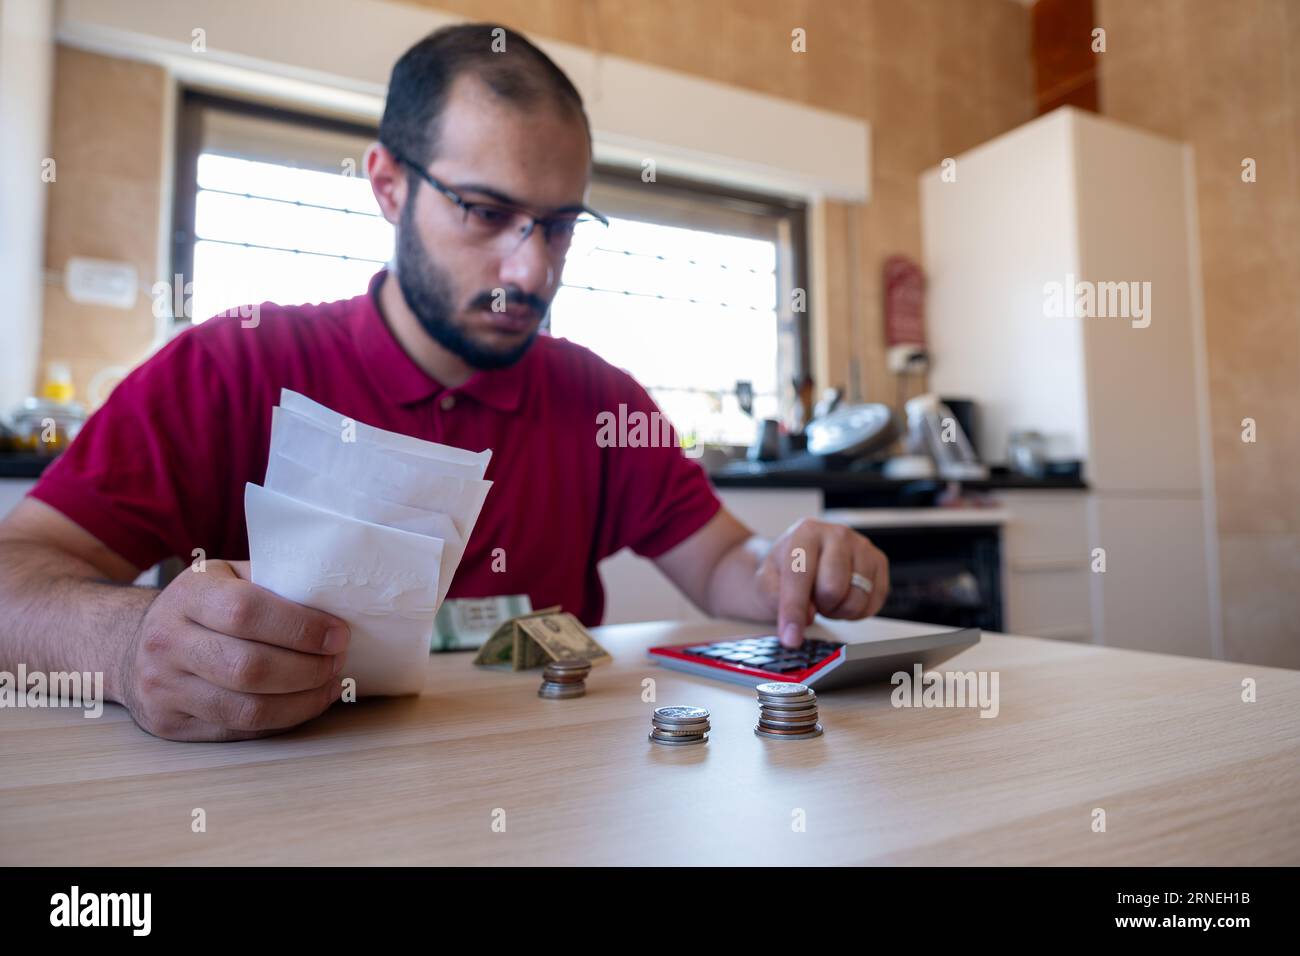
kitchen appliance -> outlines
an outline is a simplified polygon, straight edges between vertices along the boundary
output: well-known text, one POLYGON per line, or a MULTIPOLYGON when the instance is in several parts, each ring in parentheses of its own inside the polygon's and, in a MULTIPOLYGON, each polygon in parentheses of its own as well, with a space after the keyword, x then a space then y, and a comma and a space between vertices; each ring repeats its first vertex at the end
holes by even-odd
POLYGON ((840 455, 848 457, 863 456, 888 447, 898 436, 891 410, 885 404, 856 404, 839 407, 809 423, 806 429, 808 452, 818 455, 840 455))
POLYGON ((968 438, 951 409, 934 394, 926 394, 908 401, 905 406, 908 423, 908 452, 914 455, 927 454, 934 460, 938 476, 945 480, 987 480, 988 470, 979 461, 968 438))

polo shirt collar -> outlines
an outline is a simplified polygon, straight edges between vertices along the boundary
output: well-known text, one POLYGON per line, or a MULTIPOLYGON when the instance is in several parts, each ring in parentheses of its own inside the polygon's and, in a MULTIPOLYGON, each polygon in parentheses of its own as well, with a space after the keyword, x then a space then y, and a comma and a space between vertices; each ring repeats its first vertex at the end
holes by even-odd
POLYGON ((353 300, 352 333, 357 353, 369 377, 386 397, 397 404, 410 405, 425 401, 444 392, 467 396, 484 405, 505 412, 517 411, 521 403, 529 368, 537 360, 538 342, 514 365, 503 369, 478 371, 458 389, 448 389, 425 373, 401 347, 378 308, 378 292, 387 275, 387 270, 380 270, 370 281, 367 292, 353 300))

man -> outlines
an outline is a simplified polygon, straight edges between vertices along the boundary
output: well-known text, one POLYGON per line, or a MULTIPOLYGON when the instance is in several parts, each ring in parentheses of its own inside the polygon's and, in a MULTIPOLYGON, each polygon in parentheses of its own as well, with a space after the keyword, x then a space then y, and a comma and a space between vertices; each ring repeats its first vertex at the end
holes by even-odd
POLYGON ((33 491, 0 525, 0 669, 103 671, 106 696, 125 705, 142 728, 161 737, 192 740, 243 739, 280 731, 316 717, 337 700, 350 637, 345 623, 252 585, 242 501, 245 481, 261 482, 267 464, 271 409, 285 385, 360 421, 452 445, 495 451, 487 477, 495 481, 451 590, 452 597, 528 592, 537 606, 559 603, 589 624, 599 623, 604 604, 596 562, 626 546, 651 559, 698 606, 713 615, 776 622, 783 641, 796 646, 815 612, 851 620, 877 613, 888 591, 887 562, 864 537, 811 519, 796 524, 774 543, 759 540, 719 504, 701 470, 674 447, 611 448, 595 439, 601 412, 656 411, 651 398, 630 377, 574 344, 537 334, 558 285, 568 243, 582 218, 591 165, 591 135, 579 95, 565 75, 522 36, 480 23, 437 31, 404 54, 393 71, 379 137, 365 157, 369 179, 383 216, 397 228, 395 262, 357 299, 296 309, 264 304, 255 328, 221 316, 179 336, 125 380, 33 491), (206 557, 204 573, 183 572, 161 591, 125 586, 162 557, 206 557))

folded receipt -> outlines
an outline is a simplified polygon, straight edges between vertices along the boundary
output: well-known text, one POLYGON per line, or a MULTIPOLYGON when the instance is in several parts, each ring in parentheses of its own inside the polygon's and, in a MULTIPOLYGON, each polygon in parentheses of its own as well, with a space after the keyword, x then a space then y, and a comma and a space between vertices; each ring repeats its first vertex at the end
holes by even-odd
POLYGON ((355 680, 357 697, 414 694, 422 690, 434 618, 445 597, 492 482, 483 479, 492 451, 472 452, 388 431, 353 420, 286 388, 274 410, 265 485, 246 485, 245 504, 253 582, 285 598, 333 614, 351 625, 351 638, 343 677, 355 680))

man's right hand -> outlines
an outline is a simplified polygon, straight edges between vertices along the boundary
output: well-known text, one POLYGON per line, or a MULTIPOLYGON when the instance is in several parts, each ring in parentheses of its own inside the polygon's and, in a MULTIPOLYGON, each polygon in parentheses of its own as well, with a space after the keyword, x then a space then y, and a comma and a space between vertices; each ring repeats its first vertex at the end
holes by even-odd
POLYGON ((319 716, 341 695, 341 676, 350 637, 348 624, 328 614, 284 599, 250 582, 248 563, 207 560, 204 571, 184 570, 152 602, 124 656, 118 687, 123 701, 140 727, 157 736, 177 740, 238 740, 274 734, 319 716))

